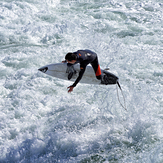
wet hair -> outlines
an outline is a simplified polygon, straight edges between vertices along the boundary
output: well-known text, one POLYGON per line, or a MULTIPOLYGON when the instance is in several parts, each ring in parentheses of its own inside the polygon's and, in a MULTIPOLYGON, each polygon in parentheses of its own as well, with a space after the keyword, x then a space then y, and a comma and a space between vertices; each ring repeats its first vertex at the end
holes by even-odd
POLYGON ((77 56, 73 53, 70 52, 66 54, 65 59, 69 61, 76 60, 77 60, 77 56))

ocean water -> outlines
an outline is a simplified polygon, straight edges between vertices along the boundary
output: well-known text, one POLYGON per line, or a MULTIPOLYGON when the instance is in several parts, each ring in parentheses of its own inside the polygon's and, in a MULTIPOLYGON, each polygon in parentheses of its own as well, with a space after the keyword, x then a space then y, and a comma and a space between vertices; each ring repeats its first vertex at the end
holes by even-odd
MULTIPOLYGON (((0 0, 0 163, 37 163, 163 163, 163 0, 98 0, 18 0, 14 1, 10 0, 0 0), (126 102, 127 112, 119 104, 115 85, 108 86, 80 84, 76 87, 72 93, 67 93, 67 87, 73 83, 48 76, 38 71, 38 68, 48 64, 61 62, 67 52, 72 52, 81 49, 90 49, 98 54, 100 64, 102 68, 109 67, 111 71, 119 77, 121 85, 126 102)), ((123 102, 122 94, 119 94, 121 102, 123 102)))

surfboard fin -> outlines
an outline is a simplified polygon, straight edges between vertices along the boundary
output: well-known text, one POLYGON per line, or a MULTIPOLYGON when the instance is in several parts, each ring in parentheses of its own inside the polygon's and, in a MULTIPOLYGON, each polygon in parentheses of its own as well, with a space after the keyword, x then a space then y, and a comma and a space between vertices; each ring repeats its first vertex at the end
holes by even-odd
POLYGON ((103 70, 107 70, 105 71, 110 70, 110 68, 106 68, 103 70))

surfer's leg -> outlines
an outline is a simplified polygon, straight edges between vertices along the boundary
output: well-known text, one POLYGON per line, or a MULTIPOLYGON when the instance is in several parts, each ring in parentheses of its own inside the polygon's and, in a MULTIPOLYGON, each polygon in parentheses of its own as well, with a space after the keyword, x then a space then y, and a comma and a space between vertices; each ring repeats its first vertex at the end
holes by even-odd
POLYGON ((93 62, 91 62, 91 64, 95 72, 96 76, 97 79, 100 80, 101 80, 101 84, 106 84, 104 85, 110 84, 110 80, 105 72, 101 73, 101 71, 100 66, 98 62, 98 59, 97 56, 93 62))
POLYGON ((93 62, 91 62, 91 64, 93 68, 97 79, 100 80, 101 78, 101 71, 100 66, 98 62, 98 59, 97 56, 93 62))

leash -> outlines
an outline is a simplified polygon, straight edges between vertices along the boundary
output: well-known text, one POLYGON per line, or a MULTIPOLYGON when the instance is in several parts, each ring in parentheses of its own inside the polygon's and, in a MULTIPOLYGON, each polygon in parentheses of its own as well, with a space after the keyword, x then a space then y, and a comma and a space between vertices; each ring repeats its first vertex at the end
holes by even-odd
POLYGON ((118 100, 121 106, 127 111, 126 106, 126 104, 123 92, 121 87, 118 81, 117 82, 116 86, 117 92, 118 100), (121 91, 122 97, 123 95, 124 105, 122 104, 119 98, 118 86, 121 91))

